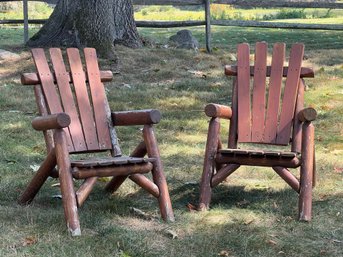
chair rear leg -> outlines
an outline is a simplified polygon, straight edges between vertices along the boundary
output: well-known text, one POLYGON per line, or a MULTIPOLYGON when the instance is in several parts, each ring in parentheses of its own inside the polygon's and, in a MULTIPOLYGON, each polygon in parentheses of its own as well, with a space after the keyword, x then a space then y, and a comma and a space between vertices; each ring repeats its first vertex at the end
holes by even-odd
MULTIPOLYGON (((112 178, 110 182, 108 182, 105 188, 106 191, 110 193, 112 193, 116 191, 126 179, 129 176, 116 176, 112 178)), ((142 141, 135 149, 131 154, 130 156, 135 157, 144 157, 146 154, 147 153, 146 148, 144 141, 142 141)))
POLYGON ((144 140, 146 145, 147 152, 149 157, 156 159, 153 165, 152 174, 154 183, 156 184, 159 189, 159 196, 158 198, 160 210, 162 218, 166 221, 173 221, 175 220, 172 207, 166 180, 164 173, 159 151, 153 129, 151 125, 145 125, 143 131, 144 140))
POLYGON ((71 172, 71 168, 65 133, 62 129, 57 129, 59 130, 55 130, 54 137, 56 153, 57 163, 59 170, 59 175, 62 198, 65 217, 68 229, 72 236, 77 236, 81 235, 80 223, 79 222, 77 203, 76 195, 74 189, 73 180, 71 172))
POLYGON ((29 204, 34 198, 42 186, 45 182, 56 165, 56 158, 55 149, 52 149, 38 170, 25 190, 21 195, 17 202, 20 204, 29 204))
POLYGON ((215 164, 215 160, 214 160, 218 145, 220 127, 220 123, 218 118, 212 118, 210 121, 207 139, 205 154, 203 170, 200 186, 200 196, 198 210, 202 211, 208 209, 211 199, 212 190, 211 185, 211 181, 213 174, 215 164))
POLYGON ((300 170, 300 182, 299 205, 299 220, 304 221, 310 221, 312 213, 312 188, 313 178, 314 162, 313 164, 314 158, 314 126, 310 123, 305 123, 303 126, 303 130, 302 153, 302 164, 300 170))

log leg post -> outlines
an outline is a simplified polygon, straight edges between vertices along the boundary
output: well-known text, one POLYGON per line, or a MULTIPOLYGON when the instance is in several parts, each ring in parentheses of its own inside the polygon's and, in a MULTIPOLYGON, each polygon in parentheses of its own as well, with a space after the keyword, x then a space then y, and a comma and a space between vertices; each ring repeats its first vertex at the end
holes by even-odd
MULTIPOLYGON (((108 182, 105 188, 106 191, 110 193, 112 193, 116 191, 126 179, 129 176, 115 176, 110 180, 112 181, 108 182)), ((146 154, 146 147, 144 141, 142 141, 134 150, 131 154, 130 156, 133 157, 144 157, 146 154)))
POLYGON ((71 233, 72 236, 77 236, 81 235, 80 225, 79 220, 77 206, 77 202, 76 195, 74 189, 73 180, 71 172, 71 167, 65 132, 61 129, 57 129, 54 133, 54 138, 56 153, 57 163, 59 170, 59 175, 61 191, 64 211, 66 221, 68 229, 71 233))
POLYGON ((211 185, 211 181, 215 165, 215 160, 214 160, 218 145, 220 127, 220 123, 219 118, 213 118, 210 120, 205 153, 203 171, 200 186, 200 196, 198 210, 202 211, 208 209, 210 203, 212 190, 211 185))
POLYGON ((159 195, 158 200, 162 218, 166 221, 174 221, 174 216, 173 212, 170 198, 167 184, 163 169, 163 166, 161 160, 156 138, 153 129, 152 125, 144 125, 143 132, 144 141, 146 145, 147 152, 149 157, 156 159, 153 165, 152 174, 153 180, 159 189, 159 195))
POLYGON ((88 197, 91 191, 95 185, 97 181, 97 177, 91 177, 86 179, 85 179, 83 183, 77 191, 76 194, 78 207, 81 207, 84 202, 88 197))
POLYGON ((302 149, 302 164, 300 170, 300 182, 299 205, 299 221, 311 221, 312 203, 312 188, 313 178, 314 142, 314 126, 310 122, 306 122, 303 124, 302 149))
POLYGON ((53 148, 49 153, 47 157, 42 164, 38 170, 25 190, 21 195, 17 202, 20 204, 29 204, 34 198, 42 186, 49 176, 52 171, 56 165, 56 158, 55 149, 53 148))

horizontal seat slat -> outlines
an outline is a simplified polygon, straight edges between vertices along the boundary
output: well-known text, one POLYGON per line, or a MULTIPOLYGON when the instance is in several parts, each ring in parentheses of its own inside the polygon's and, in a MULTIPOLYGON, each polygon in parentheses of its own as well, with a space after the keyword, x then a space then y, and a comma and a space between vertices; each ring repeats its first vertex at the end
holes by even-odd
POLYGON ((232 149, 222 149, 218 151, 218 152, 225 156, 226 155, 238 155, 242 156, 243 155, 254 157, 272 157, 289 158, 291 159, 295 157, 298 157, 298 153, 292 152, 269 151, 256 150, 252 150, 232 149))
POLYGON ((103 166, 115 166, 129 164, 137 164, 142 163, 153 162, 156 160, 153 158, 144 158, 130 157, 125 156, 121 157, 101 158, 97 158, 86 160, 75 160, 71 161, 72 168, 73 167, 88 168, 92 167, 103 166))

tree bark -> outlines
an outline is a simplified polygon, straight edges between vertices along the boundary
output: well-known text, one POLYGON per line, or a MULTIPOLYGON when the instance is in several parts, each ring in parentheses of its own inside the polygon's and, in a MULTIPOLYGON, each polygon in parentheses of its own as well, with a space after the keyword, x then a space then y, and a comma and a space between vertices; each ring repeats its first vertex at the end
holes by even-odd
POLYGON ((137 31, 133 16, 133 8, 131 0, 89 0, 85 1, 79 0, 60 0, 57 4, 52 14, 49 19, 44 25, 27 43, 28 46, 33 47, 95 47, 101 56, 110 57, 115 56, 114 51, 114 44, 122 44, 129 47, 140 47, 142 43, 137 31))

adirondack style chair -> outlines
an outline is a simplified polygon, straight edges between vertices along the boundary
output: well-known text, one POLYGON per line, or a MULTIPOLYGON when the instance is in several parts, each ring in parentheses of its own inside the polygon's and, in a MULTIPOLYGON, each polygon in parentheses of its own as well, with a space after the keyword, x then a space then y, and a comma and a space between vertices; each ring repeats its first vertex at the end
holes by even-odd
POLYGON ((174 217, 166 181, 155 136, 152 125, 160 122, 160 111, 154 110, 111 112, 107 101, 104 87, 102 82, 112 81, 112 71, 99 71, 95 48, 84 48, 83 53, 85 65, 82 64, 82 56, 77 48, 66 49, 70 72, 65 64, 61 50, 57 48, 49 49, 53 73, 50 69, 44 50, 36 48, 31 51, 38 73, 24 73, 21 78, 24 85, 34 85, 34 90, 39 112, 41 116, 34 119, 31 124, 35 130, 43 131, 48 154, 45 160, 19 199, 19 203, 26 204, 31 202, 43 184, 49 176, 59 178, 65 217, 68 228, 72 235, 81 235, 78 213, 78 209, 87 198, 99 177, 114 177, 106 186, 106 190, 112 192, 118 189, 125 179, 129 178, 157 198, 162 218, 167 221, 173 221, 174 217), (125 126, 128 125, 143 125, 143 139, 130 156, 122 156, 114 126, 125 126), (77 154, 104 152, 104 158, 77 159, 77 154), (74 190, 73 179, 80 179, 85 180, 76 192, 74 190), (153 182, 142 174, 152 172, 153 182))
POLYGON ((267 44, 263 42, 258 42, 255 47, 254 66, 250 66, 250 52, 249 45, 245 43, 237 45, 237 66, 225 66, 225 75, 234 76, 232 99, 232 107, 215 104, 208 104, 205 108, 206 115, 211 117, 208 133, 200 191, 199 210, 205 210, 209 207, 212 189, 225 179, 242 165, 270 167, 299 194, 299 220, 310 221, 312 205, 312 188, 314 184, 315 163, 314 142, 314 125, 310 122, 316 119, 316 111, 312 108, 304 108, 304 93, 305 83, 303 77, 315 77, 312 69, 301 67, 304 51, 304 44, 294 44, 291 49, 288 68, 284 66, 285 56, 285 43, 276 43, 273 48, 271 66, 267 66, 267 44), (219 134, 221 118, 230 120, 230 124, 227 149, 223 149, 219 134), (277 148, 288 148, 286 151, 278 149, 269 150, 255 150, 248 147, 262 144, 273 145, 277 148), (300 179, 293 175, 288 168, 300 168, 300 179), (269 77, 269 83, 267 87, 267 77, 269 77), (244 143, 243 149, 239 143, 244 143))

